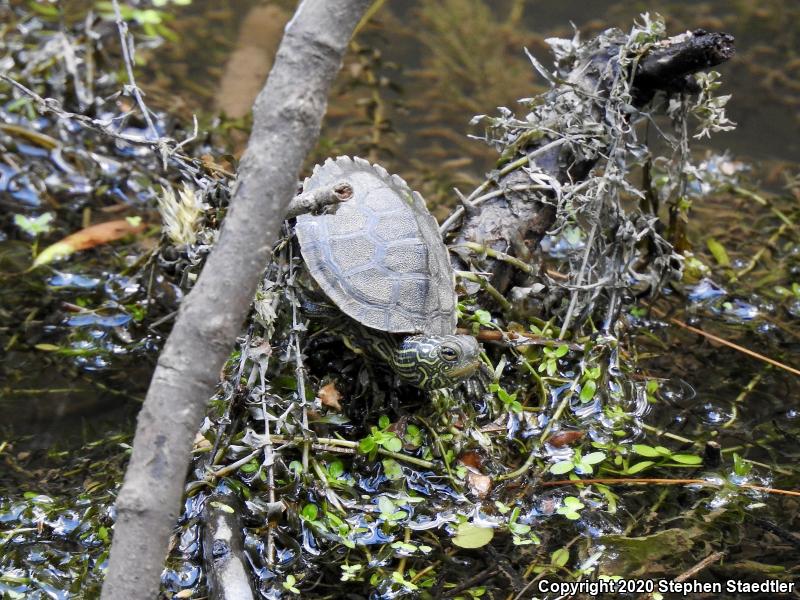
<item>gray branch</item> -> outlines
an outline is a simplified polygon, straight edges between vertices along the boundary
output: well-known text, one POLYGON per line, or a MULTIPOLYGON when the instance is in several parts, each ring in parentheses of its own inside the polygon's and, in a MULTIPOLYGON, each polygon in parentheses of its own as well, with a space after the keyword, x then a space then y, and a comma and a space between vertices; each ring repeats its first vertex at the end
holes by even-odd
POLYGON ((203 553, 209 587, 209 597, 215 600, 254 600, 255 596, 249 573, 249 566, 245 556, 241 517, 244 510, 236 494, 215 493, 206 500, 204 514, 203 553))
MULTIPOLYGON (((499 193, 485 194, 479 210, 467 211, 460 208, 443 225, 443 231, 457 230, 453 245, 479 244, 492 250, 506 253, 528 262, 537 254, 540 242, 556 221, 555 186, 551 192, 532 193, 531 178, 518 166, 531 166, 540 176, 560 185, 577 184, 587 178, 597 159, 579 161, 572 151, 566 134, 554 132, 554 139, 547 136, 519 148, 517 155, 509 165, 497 172, 468 198, 470 203, 496 183, 499 193), (464 218, 460 228, 455 227, 463 214, 464 218)), ((691 75, 729 60, 735 52, 733 36, 697 30, 691 33, 669 38, 651 50, 633 74, 633 105, 638 108, 644 107, 658 91, 693 91, 691 75)), ((555 86, 546 96, 546 106, 555 113, 567 114, 584 99, 595 98, 589 120, 600 123, 604 122, 608 90, 619 70, 617 53, 619 48, 615 45, 598 47, 596 53, 573 65, 568 79, 555 86)), ((491 284, 503 294, 513 286, 514 268, 491 256, 474 261, 479 270, 492 273, 491 284)), ((457 257, 454 262, 457 269, 464 269, 463 261, 457 257)))
POLYGON ((171 531, 178 517, 193 438, 252 300, 272 245, 276 241, 285 210, 295 191, 301 165, 318 136, 329 88, 339 69, 352 32, 370 2, 366 0, 303 0, 286 29, 269 80, 255 102, 253 132, 241 163, 236 189, 219 238, 196 284, 182 304, 172 332, 163 349, 138 420, 132 456, 117 502, 117 517, 107 577, 102 591, 102 599, 149 600, 157 596, 171 531))

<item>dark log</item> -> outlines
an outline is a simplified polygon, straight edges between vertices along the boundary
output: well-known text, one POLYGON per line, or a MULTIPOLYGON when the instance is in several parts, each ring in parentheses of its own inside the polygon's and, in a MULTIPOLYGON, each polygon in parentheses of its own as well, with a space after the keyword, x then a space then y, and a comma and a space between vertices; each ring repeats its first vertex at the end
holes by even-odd
POLYGON ((654 48, 638 65, 634 81, 634 101, 637 106, 644 106, 658 91, 695 93, 699 91, 691 75, 729 60, 735 53, 734 38, 730 34, 710 32, 700 29, 687 34, 670 38, 667 43, 654 48))
MULTIPOLYGON (((554 194, 545 192, 545 201, 537 199, 528 191, 512 191, 516 187, 529 185, 532 181, 520 168, 497 177, 497 186, 506 193, 489 200, 467 214, 453 242, 456 247, 472 243, 531 262, 545 233, 553 227, 556 217, 554 194)), ((692 91, 694 84, 691 75, 719 64, 731 58, 734 53, 733 37, 723 33, 711 33, 698 30, 667 39, 658 44, 637 64, 632 87, 633 103, 636 108, 643 108, 657 92, 692 91)), ((597 97, 593 110, 593 118, 602 123, 605 97, 614 78, 621 71, 617 61, 619 45, 599 45, 596 52, 579 64, 574 65, 566 82, 553 88, 545 97, 545 103, 555 106, 561 101, 562 110, 569 110, 565 97, 597 97)), ((511 161, 528 156, 537 169, 556 180, 559 184, 574 183, 586 179, 597 160, 584 160, 575 157, 568 144, 560 144, 556 138, 546 136, 522 147, 511 161)), ((489 256, 476 260, 478 270, 493 273, 490 283, 505 295, 512 286, 522 283, 518 272, 506 263, 489 256)), ((455 257, 456 269, 465 269, 463 261, 455 257)))

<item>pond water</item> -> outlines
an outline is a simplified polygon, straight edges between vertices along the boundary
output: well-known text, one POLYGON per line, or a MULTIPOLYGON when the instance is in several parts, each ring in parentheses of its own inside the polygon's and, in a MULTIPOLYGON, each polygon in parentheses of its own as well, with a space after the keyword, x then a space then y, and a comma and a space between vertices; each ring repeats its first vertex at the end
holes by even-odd
MULTIPOLYGON (((444 2, 404 1, 387 3, 359 39, 366 58, 350 61, 330 102, 330 114, 323 132, 324 144, 312 161, 324 154, 352 152, 353 145, 370 148, 370 156, 405 177, 435 205, 452 203, 451 186, 475 184, 492 165, 494 153, 482 143, 466 139, 471 117, 480 113, 493 114, 496 106, 515 107, 517 98, 530 96, 542 89, 521 49, 525 46, 546 65, 550 60, 544 38, 572 36, 571 21, 587 37, 608 26, 626 28, 645 9, 665 16, 669 32, 698 27, 729 32, 737 38, 737 56, 723 67, 723 92, 735 94, 728 113, 739 124, 735 131, 718 134, 710 141, 699 141, 695 147, 721 152, 727 150, 737 159, 771 165, 797 161, 800 156, 800 91, 796 82, 800 71, 800 7, 794 2, 771 1, 754 6, 744 2, 538 2, 482 2, 478 0, 448 0, 444 2), (378 90, 380 115, 368 100, 378 90), (379 119, 378 135, 368 120, 379 119), (370 84, 364 73, 378 81, 370 84)), ((292 3, 214 2, 196 0, 188 7, 169 6, 176 19, 170 23, 182 38, 154 48, 139 48, 147 62, 140 80, 160 107, 187 118, 192 113, 205 115, 236 98, 234 109, 244 113, 259 85, 292 3), (208 45, 203 30, 220 43, 208 45), (240 75, 232 80, 224 70, 240 75)), ((92 408, 71 410, 69 414, 94 415, 100 406, 119 406, 119 399, 102 394, 94 401, 83 390, 79 402, 92 408)), ((67 321, 68 326, 87 331, 97 339, 106 323, 78 324, 67 321)), ((141 397, 147 376, 123 384, 130 395, 141 397)), ((34 400, 24 404, 48 422, 55 413, 34 400)), ((46 367, 48 361, 30 358, 35 362, 21 371, 32 380, 40 379, 36 364, 46 367)), ((764 168, 766 187, 779 187, 781 182, 764 168)), ((241 149, 245 136, 240 133, 224 140, 241 149)), ((54 389, 65 387, 63 381, 44 372, 54 389)), ((116 369, 131 370, 122 357, 115 358, 116 369)), ((57 284, 50 290, 67 290, 81 284, 57 284)), ((20 365, 24 357, 8 354, 5 359, 20 365)), ((100 279, 84 291, 104 290, 100 279)), ((21 422, 29 422, 35 415, 30 412, 20 414, 21 422)), ((7 302, 25 301, 18 295, 10 295, 7 302)), ((58 391, 47 400, 58 405, 58 391)), ((76 403, 76 394, 68 394, 68 404, 76 403)), ((17 388, 36 388, 20 381, 17 388)), ((438 216, 446 214, 446 207, 439 207, 438 216)))
MULTIPOLYGON (((763 190, 783 191, 786 173, 797 175, 800 147, 800 7, 796 1, 630 2, 427 0, 387 2, 358 37, 332 95, 321 143, 309 163, 331 154, 360 152, 406 178, 444 216, 453 202, 452 186, 470 190, 492 166, 497 154, 480 142, 466 139, 470 118, 479 113, 494 114, 498 106, 516 107, 516 100, 544 90, 521 49, 526 46, 544 65, 551 62, 545 38, 573 36, 570 20, 587 38, 609 26, 625 28, 644 10, 664 15, 670 33, 699 28, 733 33, 737 41, 737 57, 722 67, 724 93, 733 93, 728 112, 738 129, 696 142, 696 154, 726 152, 752 169, 763 190)), ((0 477, 0 499, 45 486, 53 495, 70 491, 71 482, 48 483, 46 469, 54 465, 89 478, 90 465, 75 466, 50 447, 76 448, 108 431, 122 434, 119 443, 126 442, 169 321, 145 331, 138 327, 139 293, 155 288, 161 309, 166 315, 182 291, 168 282, 128 276, 129 255, 146 253, 148 246, 104 251, 90 260, 72 259, 46 280, 2 281, 2 318, 31 321, 21 341, 4 334, 12 328, 1 322, 0 406, 6 414, 0 434, 16 443, 8 472, 0 477), (79 309, 86 306, 99 307, 88 316, 79 309), (56 344, 70 351, 51 352, 56 344)), ((247 112, 293 4, 195 0, 188 6, 166 5, 176 18, 168 24, 181 36, 175 41, 138 48, 144 63, 140 80, 152 105, 187 122, 195 112, 206 127, 221 107, 240 120, 209 137, 209 151, 225 148, 232 163, 246 140, 247 112)), ((723 242, 737 270, 758 254, 764 261, 747 281, 701 278, 686 285, 687 319, 744 346, 797 365, 800 360, 800 291, 794 299, 779 291, 800 278, 800 249, 793 224, 776 237, 774 215, 745 196, 703 199, 698 195, 690 234, 702 253, 707 235, 723 242)), ((721 431, 718 440, 728 449, 798 429, 798 378, 676 328, 640 336, 641 366, 668 379, 663 395, 670 409, 655 415, 649 424, 679 435, 700 425, 721 431)), ((110 146, 101 150, 116 159, 103 168, 113 196, 129 207, 152 203, 149 160, 110 146), (116 169, 128 159, 133 185, 114 187, 116 169)), ((796 450, 781 443, 751 450, 750 458, 778 467, 770 476, 797 484, 796 450)), ((29 245, 0 232, 1 271, 18 271, 27 259, 29 245)), ((42 173, 61 169, 21 144, 16 150, 42 173)), ((57 209, 69 215, 59 227, 64 234, 80 228, 82 203, 72 213, 63 205, 57 209)), ((3 210, 14 210, 31 201, 24 186, 3 210)), ((797 204, 785 199, 775 205, 797 222, 797 204)), ((76 156, 101 151, 89 140, 76 142, 76 156)), ((91 518, 108 524, 108 515, 100 511, 91 518)), ((7 167, 0 162, 0 186, 7 167)))
MULTIPOLYGON (((383 156, 413 166, 410 154, 435 155, 443 162, 482 154, 478 143, 463 141, 471 117, 480 113, 492 114, 495 106, 515 107, 517 98, 533 95, 541 86, 521 48, 526 45, 545 66, 552 60, 543 40, 548 37, 572 37, 572 22, 586 38, 609 26, 628 30, 633 19, 647 11, 664 15, 670 33, 700 28, 731 33, 736 37, 737 56, 720 69, 723 75, 722 93, 736 93, 728 112, 738 126, 735 131, 718 136, 706 146, 718 150, 728 149, 741 159, 791 161, 800 158, 800 113, 798 3, 776 0, 759 3, 717 1, 593 2, 507 1, 451 0, 435 2, 401 0, 386 3, 373 25, 364 29, 364 41, 381 55, 374 65, 384 81, 385 117, 401 139, 392 156, 387 149, 383 156), (444 145, 448 152, 437 154, 438 145, 444 145)), ((208 109, 227 95, 240 98, 258 87, 246 75, 266 68, 250 56, 249 71, 236 71, 240 76, 231 88, 216 86, 221 68, 231 53, 206 45, 189 31, 177 49, 168 46, 156 54, 159 65, 175 60, 201 85, 213 91, 213 98, 199 104, 208 109)), ((254 51, 273 48, 282 30, 273 24, 289 18, 286 3, 272 3, 274 10, 252 9, 263 4, 195 1, 191 7, 193 32, 202 22, 204 11, 215 13, 214 29, 220 18, 243 27, 240 43, 254 51), (259 34, 246 33, 258 24, 259 34)), ((171 89, 187 104, 197 106, 197 99, 181 90, 182 79, 175 79, 171 89)), ((348 110, 335 97, 331 99, 333 121, 348 110)), ((481 176, 487 165, 483 162, 470 167, 476 176, 481 176)))

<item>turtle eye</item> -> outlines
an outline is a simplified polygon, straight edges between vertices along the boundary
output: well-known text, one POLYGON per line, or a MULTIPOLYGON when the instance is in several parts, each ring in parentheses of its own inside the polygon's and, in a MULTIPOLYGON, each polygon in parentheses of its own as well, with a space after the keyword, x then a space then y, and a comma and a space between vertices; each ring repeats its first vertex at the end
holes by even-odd
POLYGON ((452 362, 457 360, 459 355, 458 350, 450 346, 442 346, 440 353, 443 358, 448 361, 452 362))

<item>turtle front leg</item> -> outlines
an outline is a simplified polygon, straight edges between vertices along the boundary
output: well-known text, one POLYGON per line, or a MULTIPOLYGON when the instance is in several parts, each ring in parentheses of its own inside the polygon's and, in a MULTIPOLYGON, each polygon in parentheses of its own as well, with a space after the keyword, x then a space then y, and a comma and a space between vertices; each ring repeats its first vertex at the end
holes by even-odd
POLYGON ((343 181, 332 185, 318 188, 300 194, 293 198, 288 207, 286 215, 286 219, 291 219, 303 214, 311 213, 312 214, 321 212, 327 206, 343 202, 349 200, 353 195, 353 187, 348 183, 343 181))

